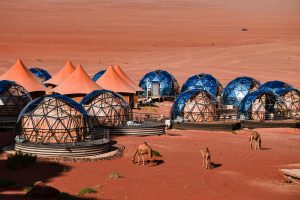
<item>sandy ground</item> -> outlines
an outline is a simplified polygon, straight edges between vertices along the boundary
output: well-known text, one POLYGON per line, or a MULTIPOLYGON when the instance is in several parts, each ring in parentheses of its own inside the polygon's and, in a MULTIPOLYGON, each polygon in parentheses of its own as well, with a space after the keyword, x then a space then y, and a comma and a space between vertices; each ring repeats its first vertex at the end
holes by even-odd
MULTIPOLYGON (((284 185, 284 180, 279 171, 282 168, 288 168, 299 167, 300 135, 299 129, 258 129, 262 136, 262 141, 263 150, 259 151, 251 150, 248 141, 248 135, 241 131, 235 135, 229 132, 186 131, 172 130, 167 132, 176 136, 169 135, 145 137, 119 137, 113 138, 126 147, 123 158, 106 161, 72 163, 73 162, 62 162, 60 166, 56 165, 42 164, 33 167, 12 171, 5 169, 4 161, 0 159, 0 176, 13 179, 21 186, 25 185, 37 180, 41 180, 75 196, 82 187, 96 187, 97 193, 89 196, 98 199, 194 199, 277 199, 297 200, 300 196, 300 187, 295 185, 284 185), (164 156, 155 159, 163 161, 158 165, 153 167, 148 165, 140 166, 131 163, 131 159, 137 145, 143 141, 147 142, 164 156), (217 167, 211 170, 207 170, 201 167, 202 163, 200 150, 204 145, 210 148, 212 155, 212 161, 217 167), (114 172, 118 172, 125 178, 112 180, 107 177, 114 172)), ((12 188, 0 193, 0 198, 7 199, 21 198, 20 188, 12 188)))
POLYGON ((252 76, 262 82, 277 79, 287 82, 300 89, 299 73, 300 49, 300 0, 228 0, 224 1, 198 0, 154 1, 132 0, 120 1, 47 0, 43 1, 31 0, 20 1, 14 0, 3 0, 0 4, 0 71, 4 71, 13 64, 17 57, 22 58, 27 66, 35 66, 44 67, 52 73, 57 72, 64 64, 67 59, 71 59, 75 64, 81 63, 90 75, 106 67, 112 63, 119 63, 137 83, 145 73, 158 68, 169 70, 182 83, 190 76, 196 73, 212 73, 224 85, 237 76, 252 76), (240 31, 246 27, 249 31, 240 31))

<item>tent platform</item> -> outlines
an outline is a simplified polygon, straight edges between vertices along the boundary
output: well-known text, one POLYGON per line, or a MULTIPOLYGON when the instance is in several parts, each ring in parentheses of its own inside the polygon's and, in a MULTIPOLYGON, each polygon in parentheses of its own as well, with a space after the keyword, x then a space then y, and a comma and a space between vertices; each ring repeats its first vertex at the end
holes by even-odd
POLYGON ((139 125, 133 126, 134 125, 128 126, 118 126, 104 127, 104 128, 109 130, 109 134, 112 135, 128 135, 143 136, 160 135, 165 134, 165 125, 161 123, 154 123, 152 124, 139 125))
POLYGON ((300 121, 298 120, 271 120, 260 122, 262 121, 246 120, 242 122, 242 127, 245 128, 300 128, 300 121))
POLYGON ((26 153, 35 155, 38 157, 45 157, 68 158, 82 158, 100 155, 108 152, 112 150, 113 142, 107 139, 99 139, 101 140, 97 140, 86 142, 80 142, 73 144, 74 143, 56 144, 41 144, 29 142, 20 143, 16 143, 14 147, 14 151, 19 151, 23 153, 26 153))
POLYGON ((280 170, 282 174, 287 180, 297 184, 300 184, 300 169, 280 169, 280 170))
POLYGON ((172 127, 173 129, 188 130, 199 130, 218 131, 232 131, 236 130, 241 129, 241 122, 237 121, 232 122, 234 121, 225 122, 221 121, 223 122, 174 122, 172 123, 172 127))

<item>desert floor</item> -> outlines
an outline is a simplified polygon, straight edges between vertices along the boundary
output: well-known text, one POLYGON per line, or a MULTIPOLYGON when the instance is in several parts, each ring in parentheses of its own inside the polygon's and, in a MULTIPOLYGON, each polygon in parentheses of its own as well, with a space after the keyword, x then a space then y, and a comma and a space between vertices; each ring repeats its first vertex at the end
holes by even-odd
POLYGON ((58 165, 46 163, 41 163, 35 166, 21 169, 15 171, 6 169, 3 155, 0 161, 0 177, 13 179, 17 183, 15 187, 0 191, 0 199, 21 199, 23 187, 39 180, 43 180, 50 185, 75 196, 81 188, 88 187, 96 188, 97 193, 86 197, 98 199, 198 199, 277 199, 298 200, 300 196, 299 186, 289 184, 285 185, 279 169, 284 168, 299 168, 300 134, 298 129, 281 129, 258 129, 263 139, 263 151, 251 150, 248 141, 249 135, 242 131, 235 134, 227 132, 187 131, 172 130, 168 131, 169 135, 145 137, 121 137, 113 138, 126 147, 123 157, 111 160, 92 162, 62 162, 58 165), (164 156, 155 158, 161 164, 154 166, 132 164, 131 159, 137 145, 145 141, 152 145, 152 148, 160 152, 164 156), (201 167, 202 161, 200 150, 205 145, 210 148, 212 155, 212 161, 217 167, 209 171, 201 167), (107 177, 116 171, 125 178, 113 180, 107 177))
MULTIPOLYGON (((237 76, 251 76, 263 82, 270 80, 282 80, 300 89, 300 0, 226 0, 222 1, 212 0, 178 0, 170 1, 120 0, 116 1, 76 0, 26 0, 22 1, 12 0, 1 0, 0 5, 0 74, 14 63, 19 56, 28 67, 35 66, 44 68, 54 75, 65 63, 68 58, 76 65, 80 63, 91 76, 111 64, 119 64, 132 78, 137 83, 145 73, 157 69, 165 69, 172 73, 181 85, 189 76, 200 73, 209 73, 219 79, 223 86, 237 76), (241 31, 245 27, 249 31, 241 31)), ((76 195, 81 187, 96 187, 99 193, 88 196, 100 199, 221 199, 300 199, 300 188, 292 185, 285 186, 281 174, 277 171, 281 168, 300 167, 300 134, 298 129, 258 129, 262 135, 264 151, 250 151, 248 136, 243 131, 236 134, 229 132, 184 131, 172 130, 167 132, 178 136, 128 137, 114 138, 119 144, 125 146, 124 157, 107 161, 70 163, 65 161, 59 165, 44 163, 16 171, 10 171, 5 168, 4 155, 0 161, 0 177, 12 178, 18 183, 18 187, 0 192, 0 199, 21 199, 22 187, 38 180, 42 180, 64 192, 76 195), (153 167, 133 165, 130 160, 138 143, 147 141, 164 156, 160 159, 165 162, 153 167), (209 146, 212 152, 212 161, 220 166, 212 170, 206 170, 201 167, 202 162, 199 150, 203 145, 209 146), (119 172, 125 178, 117 180, 111 180, 106 177, 113 172, 119 172)), ((10 133, 0 133, 5 139, 0 139, 0 145, 9 141, 10 133)), ((167 115, 168 111, 163 109, 163 114, 167 115)))

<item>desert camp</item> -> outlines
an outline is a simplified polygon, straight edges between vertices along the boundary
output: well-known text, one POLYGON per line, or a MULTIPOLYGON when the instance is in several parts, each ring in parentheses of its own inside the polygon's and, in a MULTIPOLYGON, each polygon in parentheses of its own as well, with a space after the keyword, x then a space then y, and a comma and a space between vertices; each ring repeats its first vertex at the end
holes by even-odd
POLYGON ((299 25, 299 0, 227 1, 183 0, 165 1, 111 1, 53 0, 49 1, 31 0, 27 1, 5 0, 0 2, 0 171, 0 199, 12 200, 33 199, 162 199, 166 200, 183 199, 246 199, 298 200, 300 196, 299 185, 300 181, 299 144, 300 138, 299 25))

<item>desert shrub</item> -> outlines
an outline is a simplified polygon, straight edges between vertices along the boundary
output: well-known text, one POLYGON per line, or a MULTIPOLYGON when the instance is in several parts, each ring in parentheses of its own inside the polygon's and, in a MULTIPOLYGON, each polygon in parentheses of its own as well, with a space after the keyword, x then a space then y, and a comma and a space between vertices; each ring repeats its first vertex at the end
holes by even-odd
POLYGON ((162 156, 158 151, 154 150, 152 150, 152 155, 158 157, 162 157, 162 156))
POLYGON ((0 189, 1 189, 9 187, 13 185, 15 185, 15 181, 14 181, 10 179, 0 179, 0 189))
POLYGON ((244 31, 248 31, 248 29, 247 28, 243 28, 240 30, 244 31))
POLYGON ((9 155, 6 161, 6 166, 10 169, 16 169, 20 167, 26 167, 35 164, 37 160, 37 157, 30 154, 24 154, 20 152, 17 152, 17 153, 13 155, 9 155))
POLYGON ((89 187, 87 187, 80 189, 80 190, 78 194, 78 196, 81 196, 85 194, 97 193, 98 192, 94 189, 89 187))
POLYGON ((108 176, 108 178, 113 179, 117 179, 124 178, 122 175, 121 176, 119 172, 114 172, 112 173, 108 176))

